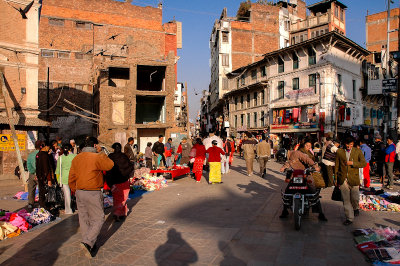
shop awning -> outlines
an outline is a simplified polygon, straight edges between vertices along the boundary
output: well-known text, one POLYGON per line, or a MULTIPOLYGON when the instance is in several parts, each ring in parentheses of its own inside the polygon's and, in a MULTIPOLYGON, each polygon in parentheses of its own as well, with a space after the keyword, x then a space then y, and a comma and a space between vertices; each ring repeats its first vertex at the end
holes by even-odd
POLYGON ((296 133, 317 132, 321 130, 318 128, 312 128, 302 129, 286 128, 283 128, 279 129, 272 129, 271 128, 270 133, 296 133))
POLYGON ((303 103, 297 102, 285 102, 275 103, 271 103, 270 106, 271 109, 286 108, 298 107, 300 106, 315 105, 319 103, 319 101, 317 100, 309 102, 301 102, 303 103))

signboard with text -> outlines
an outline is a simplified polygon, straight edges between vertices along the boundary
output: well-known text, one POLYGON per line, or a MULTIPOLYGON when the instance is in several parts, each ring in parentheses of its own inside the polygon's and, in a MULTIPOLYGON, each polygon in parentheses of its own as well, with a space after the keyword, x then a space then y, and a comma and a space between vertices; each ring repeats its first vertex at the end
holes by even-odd
MULTIPOLYGON (((0 134, 0 151, 14 151, 15 149, 14 143, 11 134, 0 134)), ((23 134, 17 134, 18 142, 20 150, 25 150, 26 146, 26 136, 23 134)))
POLYGON ((315 95, 315 89, 312 87, 308 88, 307 88, 296 90, 294 90, 290 91, 285 94, 285 98, 290 99, 296 99, 302 97, 310 96, 315 95))
POLYGON ((383 93, 397 92, 397 79, 386 79, 382 80, 382 89, 383 93))

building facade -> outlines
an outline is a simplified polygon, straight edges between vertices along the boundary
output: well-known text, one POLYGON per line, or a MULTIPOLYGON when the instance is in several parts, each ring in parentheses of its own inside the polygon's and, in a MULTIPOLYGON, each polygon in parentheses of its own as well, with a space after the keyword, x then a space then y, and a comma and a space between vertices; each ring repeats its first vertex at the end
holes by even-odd
POLYGON ((229 106, 229 112, 230 130, 233 136, 245 131, 255 132, 266 131, 273 134, 312 135, 319 139, 331 131, 335 136, 347 132, 363 124, 361 87, 363 78, 361 70, 362 62, 369 52, 337 32, 330 32, 309 40, 266 54, 262 60, 235 70, 229 74, 229 82, 230 92, 225 95, 229 106))

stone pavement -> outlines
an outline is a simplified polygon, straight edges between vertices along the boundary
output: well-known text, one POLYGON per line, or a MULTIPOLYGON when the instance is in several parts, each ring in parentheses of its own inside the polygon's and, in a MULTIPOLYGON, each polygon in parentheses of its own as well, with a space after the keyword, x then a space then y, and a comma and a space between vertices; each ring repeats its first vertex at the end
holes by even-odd
POLYGON ((7 265, 117 265, 282 265, 367 265, 362 254, 354 247, 351 231, 355 228, 375 227, 381 225, 399 228, 400 214, 380 212, 362 212, 351 227, 342 226, 344 215, 341 203, 329 200, 333 189, 325 189, 322 194, 322 204, 329 222, 319 222, 316 214, 311 214, 303 220, 301 231, 295 231, 292 216, 285 220, 279 219, 281 208, 280 190, 285 187, 284 178, 278 171, 280 165, 274 162, 268 162, 268 177, 266 181, 256 174, 251 177, 245 176, 244 161, 236 157, 231 172, 223 177, 223 185, 208 185, 204 179, 199 184, 188 178, 182 178, 170 183, 169 187, 129 201, 130 213, 124 223, 114 223, 111 216, 106 216, 106 222, 98 242, 101 246, 95 258, 87 259, 79 246, 80 238, 78 222, 78 215, 64 216, 60 222, 38 228, 15 238, 7 239, 0 242, 0 265, 7 265))

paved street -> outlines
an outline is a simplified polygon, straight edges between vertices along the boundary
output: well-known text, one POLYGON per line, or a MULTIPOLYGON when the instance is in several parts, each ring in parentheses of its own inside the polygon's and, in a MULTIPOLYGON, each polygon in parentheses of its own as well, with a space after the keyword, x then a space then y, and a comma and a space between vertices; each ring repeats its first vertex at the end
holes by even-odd
POLYGON ((380 212, 362 212, 351 227, 343 227, 344 215, 341 203, 330 201, 331 189, 323 190, 322 204, 329 222, 319 222, 315 213, 304 220, 301 231, 295 231, 291 214, 288 220, 279 219, 281 208, 280 190, 284 187, 283 175, 278 172, 280 165, 274 162, 269 162, 268 180, 263 180, 258 174, 251 177, 245 176, 244 160, 236 158, 230 173, 223 177, 223 185, 208 185, 204 179, 198 184, 188 177, 170 183, 169 187, 129 201, 130 213, 124 223, 113 223, 108 209, 105 223, 99 242, 101 246, 96 257, 92 259, 86 258, 79 245, 80 237, 78 222, 78 215, 64 216, 60 222, 33 230, 18 237, 0 242, 0 264, 8 265, 92 265, 217 265, 367 265, 362 254, 354 247, 351 232, 354 228, 377 226, 381 225, 399 227, 399 214, 380 212))

